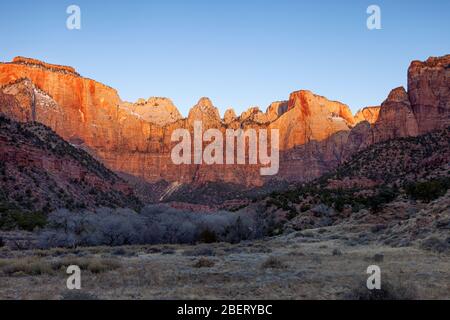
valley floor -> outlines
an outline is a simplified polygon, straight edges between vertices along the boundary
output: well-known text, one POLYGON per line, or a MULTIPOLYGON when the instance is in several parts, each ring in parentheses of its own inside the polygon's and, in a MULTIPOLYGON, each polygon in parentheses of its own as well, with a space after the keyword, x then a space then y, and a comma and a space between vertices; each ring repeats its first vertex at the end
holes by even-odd
POLYGON ((297 232, 272 238, 236 244, 167 245, 150 246, 102 247, 79 249, 62 249, 14 251, 4 248, 0 250, 0 299, 335 299, 358 298, 366 293, 367 266, 376 264, 381 268, 381 283, 394 297, 410 299, 450 299, 450 254, 420 249, 416 246, 394 248, 372 244, 360 245, 352 241, 352 234, 340 226, 297 232), (81 268, 82 291, 69 291, 66 287, 66 269, 68 264, 78 264, 81 268), (342 238, 343 230, 347 238, 342 238))

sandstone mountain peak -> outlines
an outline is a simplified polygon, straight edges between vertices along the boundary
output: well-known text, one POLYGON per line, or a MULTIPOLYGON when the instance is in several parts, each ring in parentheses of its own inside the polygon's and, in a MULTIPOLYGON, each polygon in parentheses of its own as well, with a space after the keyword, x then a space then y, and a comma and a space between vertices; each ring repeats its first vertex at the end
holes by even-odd
POLYGON ((389 94, 387 98, 382 104, 379 112, 379 116, 374 127, 374 142, 378 142, 387 140, 398 137, 417 136, 418 134, 418 124, 415 115, 413 111, 405 89, 403 87, 399 87, 392 90, 389 94))
POLYGON ((224 116, 224 122, 225 124, 229 124, 238 118, 233 108, 229 108, 225 111, 224 116))
POLYGON ((408 95, 404 87, 398 87, 394 89, 389 93, 387 100, 391 101, 400 102, 408 100, 408 95))
POLYGON ((196 106, 203 108, 214 108, 212 101, 207 97, 201 97, 197 103, 196 106))
POLYGON ((162 97, 151 97, 147 100, 143 99, 138 99, 137 103, 129 103, 125 102, 120 105, 123 109, 128 110, 131 114, 135 115, 148 122, 156 124, 160 126, 164 126, 182 119, 182 117, 180 113, 176 107, 170 99, 162 97))
POLYGON ((189 113, 188 118, 189 124, 197 120, 205 122, 210 124, 217 123, 221 122, 220 113, 219 115, 219 110, 215 107, 210 99, 206 97, 202 97, 195 106, 191 109, 189 113))

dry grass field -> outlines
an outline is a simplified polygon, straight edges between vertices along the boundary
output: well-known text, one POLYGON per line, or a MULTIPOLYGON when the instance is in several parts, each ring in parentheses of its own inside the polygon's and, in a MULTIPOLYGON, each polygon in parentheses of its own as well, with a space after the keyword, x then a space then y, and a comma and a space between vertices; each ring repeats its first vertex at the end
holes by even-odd
POLYGON ((14 251, 4 248, 0 250, 0 299, 352 299, 363 298, 368 291, 365 287, 367 266, 374 264, 380 266, 382 274, 382 288, 388 291, 389 297, 409 299, 450 299, 450 255, 424 250, 416 246, 395 248, 373 244, 358 245, 339 238, 340 230, 333 227, 298 232, 267 239, 237 244, 218 243, 214 244, 141 246, 112 247, 99 247, 79 249, 62 249, 14 251), (66 288, 66 267, 73 264, 81 267, 82 290, 72 292, 66 288))

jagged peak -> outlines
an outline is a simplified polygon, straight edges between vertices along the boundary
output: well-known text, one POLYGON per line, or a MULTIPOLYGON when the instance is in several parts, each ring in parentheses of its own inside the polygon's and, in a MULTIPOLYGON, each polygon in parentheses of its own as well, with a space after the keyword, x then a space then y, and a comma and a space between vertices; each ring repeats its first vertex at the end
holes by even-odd
POLYGON ((228 124, 238 118, 233 108, 229 108, 225 111, 224 116, 224 122, 228 124))
POLYGON ((212 101, 207 97, 201 97, 197 103, 196 106, 201 107, 208 107, 214 108, 212 101))
POLYGON ((403 102, 408 101, 409 104, 408 95, 403 85, 392 90, 391 91, 388 96, 386 101, 403 102))
POLYGON ((211 100, 207 97, 204 97, 200 98, 196 105, 191 108, 189 112, 188 118, 191 119, 200 119, 204 117, 205 116, 216 120, 221 121, 219 110, 214 106, 211 100))

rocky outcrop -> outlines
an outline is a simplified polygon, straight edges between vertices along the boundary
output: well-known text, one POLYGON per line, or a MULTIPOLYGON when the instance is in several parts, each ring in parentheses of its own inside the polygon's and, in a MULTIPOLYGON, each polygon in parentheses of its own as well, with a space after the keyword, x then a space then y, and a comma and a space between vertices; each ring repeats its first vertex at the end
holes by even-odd
POLYGON ((21 122, 37 122, 44 123, 56 130, 65 123, 65 111, 45 92, 36 87, 29 79, 24 78, 5 85, 0 90, 0 94, 10 102, 2 104, 4 106, 9 106, 0 109, 0 111, 8 117, 21 122))
POLYGON ((239 120, 242 122, 251 122, 256 123, 262 125, 267 124, 270 122, 267 116, 268 115, 264 113, 258 108, 260 107, 251 107, 246 111, 244 111, 241 115, 239 120))
POLYGON ((228 125, 229 124, 238 119, 237 118, 235 111, 231 108, 230 108, 228 109, 227 109, 224 115, 224 123, 228 125))
POLYGON ((274 121, 283 114, 288 111, 288 101, 276 101, 278 102, 274 102, 267 108, 266 112, 267 118, 270 122, 274 121))
POLYGON ((375 106, 371 107, 366 107, 358 111, 355 115, 355 122, 358 123, 365 121, 368 121, 370 124, 374 124, 377 120, 379 115, 380 107, 378 106, 375 106))
POLYGON ((380 109, 379 116, 374 126, 374 142, 379 142, 400 137, 416 136, 419 134, 418 125, 415 116, 408 98, 408 95, 402 86, 391 91, 387 99, 383 103, 380 109))
POLYGON ((201 121, 204 128, 220 128, 222 122, 220 116, 219 111, 213 104, 209 98, 203 96, 198 102, 190 111, 187 120, 187 124, 192 128, 195 121, 201 121))
POLYGON ((424 62, 418 61, 413 61, 408 70, 408 95, 411 106, 417 120, 419 131, 422 134, 437 129, 446 127, 450 121, 450 54, 442 57, 431 57, 424 62))
POLYGON ((328 138, 335 133, 341 131, 349 131, 355 122, 352 114, 348 106, 338 102, 330 101, 323 97, 315 95, 309 91, 301 90, 291 94, 288 103, 288 110, 268 126, 271 128, 280 130, 280 150, 287 150, 292 148, 297 145, 302 145, 312 141, 322 141, 328 138))
POLYGON ((127 102, 120 104, 120 107, 128 111, 146 121, 160 126, 164 126, 182 119, 181 114, 170 99, 161 97, 152 97, 147 100, 140 99, 135 103, 129 103, 127 102))

